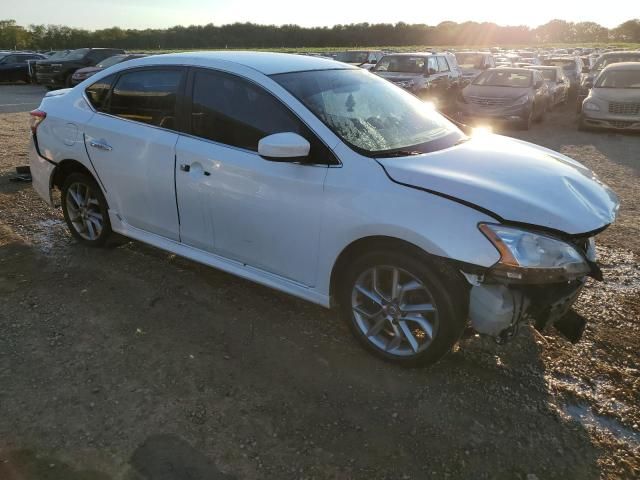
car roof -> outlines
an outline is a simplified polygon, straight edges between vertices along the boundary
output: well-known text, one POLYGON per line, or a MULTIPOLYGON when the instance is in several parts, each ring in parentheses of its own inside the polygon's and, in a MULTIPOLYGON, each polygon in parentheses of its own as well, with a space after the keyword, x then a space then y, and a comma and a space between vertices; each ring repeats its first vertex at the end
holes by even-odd
POLYGON ((548 65, 531 65, 524 68, 530 69, 543 70, 541 69, 552 70, 560 69, 562 68, 558 66, 548 65))
POLYGON ((603 71, 620 70, 640 70, 640 62, 619 62, 617 63, 613 63, 607 66, 603 71))
POLYGON ((503 67, 499 68, 491 68, 486 71, 501 71, 499 72, 509 71, 522 73, 526 72, 530 72, 531 68, 524 67, 520 68, 521 67, 506 68, 503 67))
POLYGON ((193 66, 212 67, 218 66, 220 61, 232 63, 248 67, 267 75, 304 71, 336 69, 358 69, 358 67, 348 65, 334 60, 302 55, 270 52, 234 51, 207 51, 205 52, 191 52, 149 56, 135 61, 137 65, 144 65, 148 63, 159 64, 188 64, 193 66))
POLYGON ((621 50, 617 51, 613 51, 602 53, 601 56, 614 56, 612 55, 619 56, 635 56, 640 55, 640 50, 628 51, 624 51, 621 50))
POLYGON ((393 53, 385 54, 385 56, 422 56, 441 55, 445 55, 445 53, 443 52, 400 52, 398 53, 393 53))

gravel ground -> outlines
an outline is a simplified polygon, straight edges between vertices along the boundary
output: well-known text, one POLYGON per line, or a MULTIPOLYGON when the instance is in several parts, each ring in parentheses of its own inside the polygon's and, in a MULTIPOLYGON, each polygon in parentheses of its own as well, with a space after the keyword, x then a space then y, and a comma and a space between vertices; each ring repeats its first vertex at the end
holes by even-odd
POLYGON ((431 369, 405 371, 377 361, 363 351, 331 312, 135 242, 106 250, 85 249, 68 236, 59 211, 46 208, 28 184, 8 182, 14 166, 26 163, 27 113, 0 113, 0 390, 0 480, 263 479, 470 479, 556 479, 638 478, 640 474, 640 218, 640 136, 576 132, 573 107, 563 107, 529 132, 505 132, 566 153, 591 167, 620 194, 622 205, 618 222, 600 236, 598 248, 606 278, 604 283, 590 282, 575 308, 590 320, 584 339, 575 346, 552 334, 536 335, 526 327, 512 343, 502 346, 475 336, 462 340, 456 350, 431 369))

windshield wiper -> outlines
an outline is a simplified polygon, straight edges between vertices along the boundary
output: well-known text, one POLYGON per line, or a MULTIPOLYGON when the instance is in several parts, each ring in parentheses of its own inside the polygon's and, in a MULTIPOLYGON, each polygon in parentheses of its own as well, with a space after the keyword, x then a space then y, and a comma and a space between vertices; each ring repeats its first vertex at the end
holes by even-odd
POLYGON ((425 152, 413 150, 394 150, 392 151, 387 151, 377 152, 370 155, 373 158, 386 158, 397 157, 412 156, 424 154, 425 152))

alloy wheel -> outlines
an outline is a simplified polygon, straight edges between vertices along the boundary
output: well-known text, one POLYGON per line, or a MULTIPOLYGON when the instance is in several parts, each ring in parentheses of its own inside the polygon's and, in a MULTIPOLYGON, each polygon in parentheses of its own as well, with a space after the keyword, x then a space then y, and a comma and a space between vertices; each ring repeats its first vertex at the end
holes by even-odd
POLYGON ((407 357, 424 352, 431 344, 437 332, 439 321, 437 308, 432 294, 423 282, 406 270, 393 266, 377 266, 364 271, 357 279, 352 290, 351 303, 354 319, 358 328, 367 340, 381 351, 394 356, 407 357))
POLYGON ((104 220, 97 195, 90 186, 80 182, 76 182, 69 186, 66 197, 66 203, 69 219, 73 227, 80 236, 85 239, 90 241, 98 239, 102 233, 104 224, 104 220))

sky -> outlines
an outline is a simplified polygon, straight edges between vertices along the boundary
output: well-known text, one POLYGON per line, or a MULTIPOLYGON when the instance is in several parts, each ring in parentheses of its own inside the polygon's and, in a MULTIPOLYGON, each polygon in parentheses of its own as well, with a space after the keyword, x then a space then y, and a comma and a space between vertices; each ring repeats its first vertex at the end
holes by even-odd
POLYGON ((571 21, 595 21, 606 27, 614 27, 629 19, 640 16, 640 3, 636 0, 608 0, 605 7, 591 8, 589 2, 570 0, 499 1, 495 0, 459 0, 449 3, 450 9, 446 9, 447 2, 429 2, 425 0, 404 0, 400 2, 391 2, 352 0, 325 0, 318 2, 303 0, 0 0, 0 19, 15 19, 19 25, 40 24, 58 24, 84 28, 90 30, 115 26, 123 28, 161 28, 170 26, 212 23, 218 25, 236 22, 250 22, 264 24, 296 24, 304 26, 328 26, 360 22, 379 23, 423 23, 434 25, 446 20, 460 22, 471 20, 479 22, 490 21, 502 25, 526 25, 534 27, 556 18, 571 21))

